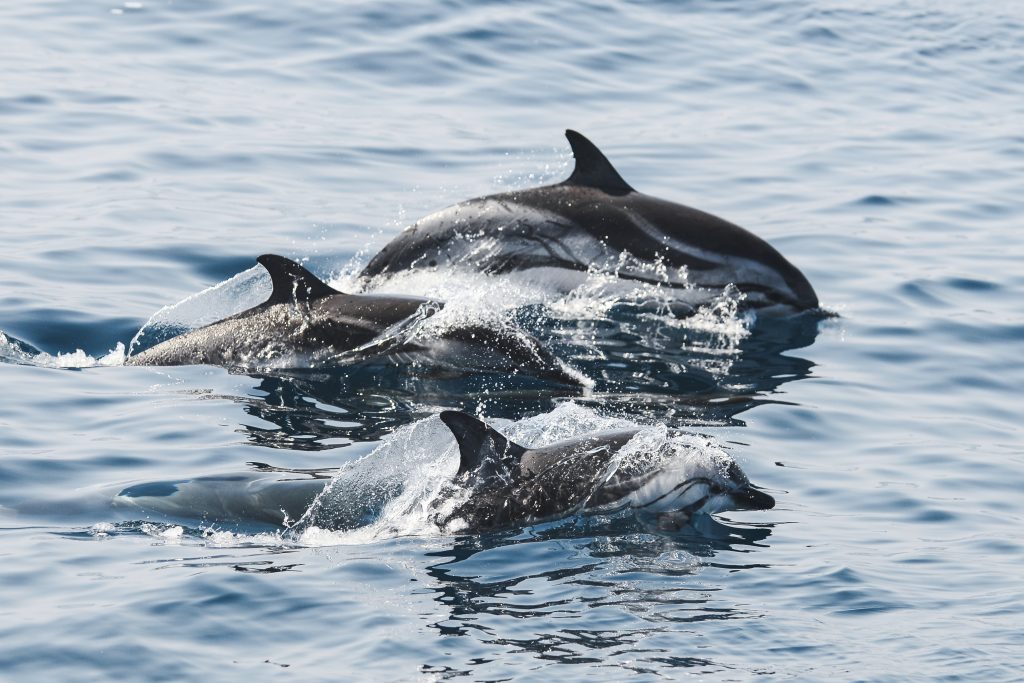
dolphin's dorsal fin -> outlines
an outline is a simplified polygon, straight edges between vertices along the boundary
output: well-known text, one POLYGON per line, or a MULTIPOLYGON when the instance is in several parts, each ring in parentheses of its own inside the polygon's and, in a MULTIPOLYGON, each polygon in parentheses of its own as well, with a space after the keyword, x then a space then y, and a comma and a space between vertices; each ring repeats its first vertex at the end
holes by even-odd
POLYGON ((572 149, 575 160, 575 169, 565 183, 595 188, 613 195, 620 195, 634 192, 633 188, 626 183, 601 151, 589 140, 581 134, 568 128, 565 133, 572 149))
POLYGON ((476 471, 478 478, 485 479, 495 474, 499 466, 507 468, 518 461, 521 456, 527 449, 510 441, 480 420, 466 413, 459 411, 444 411, 438 416, 452 432, 458 444, 460 453, 460 463, 457 476, 476 471))
POLYGON ((281 256, 272 254, 265 254, 258 257, 257 261, 267 270, 272 280, 273 290, 266 304, 296 303, 311 301, 340 293, 319 279, 303 266, 296 262, 281 256))

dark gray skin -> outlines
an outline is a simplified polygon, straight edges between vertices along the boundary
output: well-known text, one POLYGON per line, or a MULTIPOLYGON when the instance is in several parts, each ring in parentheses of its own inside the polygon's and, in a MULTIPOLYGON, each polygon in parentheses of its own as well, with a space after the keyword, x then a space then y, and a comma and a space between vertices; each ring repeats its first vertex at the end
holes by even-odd
POLYGON ((460 465, 456 481, 472 489, 470 497, 445 519, 438 520, 442 527, 460 519, 475 531, 528 525, 581 513, 631 508, 650 511, 684 521, 699 513, 709 513, 732 509, 770 509, 776 504, 772 497, 753 486, 734 461, 722 470, 704 470, 671 474, 667 482, 662 470, 635 472, 616 467, 609 477, 608 470, 613 458, 640 430, 631 430, 600 433, 560 442, 537 449, 528 449, 510 441, 478 419, 458 411, 444 411, 439 416, 455 435, 460 451, 460 465))
POLYGON ((472 199, 421 219, 394 238, 365 267, 360 275, 369 278, 420 268, 459 266, 494 274, 535 269, 556 269, 566 275, 564 287, 570 289, 593 266, 616 271, 620 278, 661 283, 683 288, 688 284, 718 292, 731 283, 747 296, 746 306, 759 309, 805 310, 818 308, 818 297, 804 275, 767 242, 734 224, 694 208, 639 193, 627 184, 597 147, 578 132, 566 130, 576 161, 575 170, 566 182, 472 199), (686 267, 685 282, 670 271, 668 282, 646 269, 619 262, 624 253, 645 264, 661 262, 671 270, 686 267))
POLYGON ((126 365, 171 365, 204 364, 228 366, 248 366, 286 354, 339 354, 359 348, 373 341, 389 328, 417 315, 427 316, 440 309, 442 304, 422 298, 405 296, 350 295, 332 289, 299 264, 280 256, 268 254, 256 259, 269 271, 274 291, 264 303, 224 319, 165 341, 127 359, 126 365))
POLYGON ((316 360, 338 360, 355 361, 387 354, 410 361, 422 360, 466 369, 493 370, 514 374, 521 371, 532 376, 578 386, 582 376, 574 375, 533 337, 523 333, 477 325, 452 328, 428 343, 409 343, 399 334, 384 334, 431 315, 442 308, 444 303, 414 296, 347 294, 334 290, 298 263, 277 255, 266 254, 257 259, 270 273, 274 291, 263 304, 158 344, 127 359, 126 365, 173 365, 206 364, 233 367, 259 367, 269 363, 303 365, 316 360))

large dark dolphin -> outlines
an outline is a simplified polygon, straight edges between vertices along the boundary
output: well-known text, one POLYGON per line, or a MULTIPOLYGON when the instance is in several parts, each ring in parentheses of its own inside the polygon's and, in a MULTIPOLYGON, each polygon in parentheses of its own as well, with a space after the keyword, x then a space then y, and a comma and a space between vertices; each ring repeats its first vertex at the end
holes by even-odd
POLYGON ((771 509, 775 499, 752 485, 736 463, 725 456, 698 461, 668 461, 659 467, 638 471, 615 458, 640 430, 601 432, 531 450, 518 445, 474 417, 460 411, 444 411, 439 416, 456 437, 461 457, 456 481, 472 489, 468 498, 440 523, 443 527, 458 519, 475 530, 529 525, 583 512, 611 512, 628 508, 654 514, 675 523, 686 522, 695 515, 735 509, 771 509))
POLYGON ((693 287, 717 293, 731 283, 746 295, 745 306, 756 309, 804 310, 818 308, 818 298, 805 276, 768 243, 737 225, 696 209, 640 193, 627 184, 598 148, 578 132, 565 131, 577 163, 569 179, 557 184, 471 199, 428 216, 411 225, 390 242, 367 264, 360 275, 369 278, 416 268, 459 266, 495 274, 544 268, 544 280, 565 291, 577 286, 592 267, 611 272, 625 279, 664 283, 678 288, 693 287))
POLYGON ((292 367, 335 361, 356 361, 386 355, 412 362, 421 360, 472 370, 490 370, 513 374, 522 373, 573 385, 587 384, 587 379, 561 363, 533 337, 517 330, 494 328, 480 324, 456 326, 440 331, 436 338, 426 340, 402 334, 415 324, 442 309, 444 303, 414 296, 347 294, 333 289, 299 264, 281 256, 266 254, 257 259, 270 274, 273 288, 270 297, 263 303, 232 316, 165 341, 128 358, 126 365, 174 365, 203 364, 248 368, 269 366, 292 367))

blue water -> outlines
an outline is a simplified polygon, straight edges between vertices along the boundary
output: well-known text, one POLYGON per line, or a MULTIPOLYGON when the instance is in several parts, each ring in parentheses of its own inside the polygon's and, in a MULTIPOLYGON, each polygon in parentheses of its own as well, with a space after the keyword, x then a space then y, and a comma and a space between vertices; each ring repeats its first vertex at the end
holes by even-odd
MULTIPOLYGON (((1021 437, 1024 330, 1024 7, 1010 1, 595 3, 240 3, 147 1, 5 3, 0 12, 0 330, 5 336, 0 383, 0 678, 12 680, 604 680, 702 677, 714 680, 1017 680, 1024 676, 1024 448, 1021 437), (300 258, 342 283, 403 225, 463 198, 562 179, 571 169, 567 126, 594 139, 634 188, 722 215, 767 239, 806 274, 835 319, 752 323, 728 312, 698 329, 607 307, 601 296, 559 302, 546 325, 556 349, 597 382, 594 392, 494 390, 484 382, 319 373, 246 375, 215 368, 122 368, 119 351, 157 311, 247 270, 264 251, 300 258), (327 470, 396 444, 380 442, 450 406, 477 410, 504 423, 619 420, 701 433, 724 447, 779 503, 772 511, 727 513, 680 531, 654 530, 626 519, 580 519, 505 533, 449 536, 438 532, 290 537, 274 530, 114 510, 109 495, 127 485, 270 467, 327 470), (587 332, 590 346, 575 344, 567 329, 587 332)), ((486 302, 505 295, 494 282, 451 283, 438 276, 408 294, 464 291, 486 302)), ((214 292, 199 300, 207 312, 227 303, 214 292)))

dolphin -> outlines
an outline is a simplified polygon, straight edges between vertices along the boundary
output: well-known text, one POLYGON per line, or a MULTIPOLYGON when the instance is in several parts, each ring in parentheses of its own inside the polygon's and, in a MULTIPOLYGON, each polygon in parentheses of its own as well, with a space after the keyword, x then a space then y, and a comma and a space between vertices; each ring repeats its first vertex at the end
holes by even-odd
MULTIPOLYGON (((736 462, 722 452, 706 458, 659 458, 657 467, 618 456, 641 430, 631 429, 593 433, 533 449, 516 444, 480 420, 463 412, 448 410, 438 416, 455 437, 459 452, 458 470, 449 483, 438 490, 428 510, 429 520, 443 531, 483 532, 532 525, 579 514, 610 514, 628 509, 653 516, 663 528, 675 528, 700 516, 734 509, 761 510, 774 508, 774 498, 751 484, 736 462)), ((400 494, 403 486, 387 480, 335 485, 334 470, 294 470, 253 463, 259 471, 210 475, 132 484, 119 488, 112 501, 115 508, 144 511, 180 519, 198 519, 218 523, 258 523, 302 529, 321 494, 331 486, 343 492, 343 504, 332 503, 324 528, 347 530, 375 523, 386 506, 400 494)), ((418 502, 410 511, 422 510, 418 502)))
POLYGON ((264 254, 256 260, 270 273, 273 293, 262 304, 160 343, 126 359, 127 366, 207 364, 234 367, 298 367, 311 362, 337 360, 356 361, 385 355, 402 362, 424 362, 463 369, 490 370, 515 374, 520 372, 569 385, 587 385, 588 380, 558 360, 535 338, 523 332, 479 324, 459 325, 440 331, 435 339, 423 340, 402 333, 443 308, 443 302, 412 296, 373 294, 348 294, 335 290, 298 263, 278 255, 264 254))
POLYGON ((113 498, 113 504, 116 508, 139 509, 175 518, 202 519, 209 522, 226 523, 260 523, 281 526, 295 522, 302 516, 330 481, 330 475, 313 472, 291 471, 284 473, 270 472, 221 474, 135 484, 122 488, 113 498))
POLYGON ((543 274, 544 281, 565 292, 581 284, 591 269, 614 273, 622 279, 673 286, 680 299, 690 298, 695 304, 710 300, 731 283, 745 295, 744 305, 751 309, 787 312, 818 308, 818 298, 806 277, 767 242, 735 224, 699 210, 641 193, 627 184, 601 151, 579 132, 565 131, 575 158, 575 169, 567 180, 556 184, 471 199, 422 218, 390 241, 360 272, 364 279, 390 275, 413 268, 461 267, 493 274, 526 271, 543 274))
POLYGON ((628 508, 655 515, 661 521, 677 524, 689 521, 696 515, 736 509, 762 510, 774 507, 774 498, 751 484, 736 462, 724 455, 704 462, 667 460, 654 469, 639 470, 617 460, 618 453, 641 431, 637 429, 596 433, 534 449, 515 444, 477 418, 460 411, 443 411, 439 417, 456 437, 461 460, 455 481, 470 489, 470 495, 437 523, 443 527, 458 519, 475 531, 515 526, 526 526, 579 513, 608 513, 628 508))

